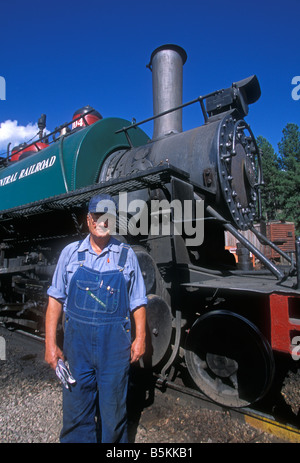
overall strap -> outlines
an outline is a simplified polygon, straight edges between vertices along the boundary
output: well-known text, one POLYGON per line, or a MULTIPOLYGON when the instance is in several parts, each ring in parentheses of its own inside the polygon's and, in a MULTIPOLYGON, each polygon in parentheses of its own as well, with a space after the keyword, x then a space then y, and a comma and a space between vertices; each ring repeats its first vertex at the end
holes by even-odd
POLYGON ((128 244, 122 243, 121 245, 122 249, 120 255, 118 263, 118 267, 119 265, 121 268, 120 270, 121 272, 124 268, 126 262, 128 251, 130 247, 128 244))
MULTIPOLYGON (((77 253, 78 257, 78 261, 81 262, 85 260, 85 256, 86 252, 85 250, 83 251, 78 251, 77 253)), ((80 240, 78 243, 78 247, 77 249, 79 248, 83 240, 80 240)))

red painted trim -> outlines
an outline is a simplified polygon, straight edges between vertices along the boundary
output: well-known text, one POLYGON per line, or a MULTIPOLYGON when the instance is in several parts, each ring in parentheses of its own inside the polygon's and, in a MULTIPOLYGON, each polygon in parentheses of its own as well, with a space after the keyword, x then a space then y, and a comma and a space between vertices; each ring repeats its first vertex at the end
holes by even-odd
POLYGON ((293 334, 290 332, 298 332, 300 336, 300 297, 280 294, 272 294, 270 297, 270 306, 271 328, 271 345, 274 350, 284 352, 291 354, 293 349, 292 340, 293 334), (298 317, 292 318, 290 316, 290 310, 291 303, 299 305, 298 317))

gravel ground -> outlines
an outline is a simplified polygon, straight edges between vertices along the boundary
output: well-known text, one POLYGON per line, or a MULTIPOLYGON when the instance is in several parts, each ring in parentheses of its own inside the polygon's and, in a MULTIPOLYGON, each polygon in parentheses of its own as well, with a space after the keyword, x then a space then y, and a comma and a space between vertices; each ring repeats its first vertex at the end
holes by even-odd
MULTIPOLYGON (((0 443, 58 443, 62 419, 62 401, 61 386, 54 373, 43 360, 44 349, 42 344, 21 335, 7 331, 0 327, 0 334, 6 341, 6 360, 0 360, 0 392, 1 396, 0 413, 0 443)), ((167 394, 155 389, 155 401, 148 397, 148 402, 142 409, 138 405, 141 391, 133 390, 131 396, 135 398, 135 405, 130 414, 130 436, 131 442, 140 443, 262 443, 283 442, 269 434, 260 431, 243 422, 232 418, 230 412, 226 411, 203 409, 198 408, 195 401, 189 401, 173 392, 167 394)))

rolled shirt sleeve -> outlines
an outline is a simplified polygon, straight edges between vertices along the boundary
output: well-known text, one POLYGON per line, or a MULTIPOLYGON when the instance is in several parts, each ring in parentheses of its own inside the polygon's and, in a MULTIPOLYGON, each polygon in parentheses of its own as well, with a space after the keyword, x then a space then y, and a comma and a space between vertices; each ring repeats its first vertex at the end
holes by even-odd
POLYGON ((128 254, 129 267, 128 269, 130 273, 129 286, 129 292, 128 290, 130 305, 130 310, 133 311, 138 307, 147 305, 147 301, 146 292, 144 281, 139 265, 138 260, 133 250, 130 249, 128 254))
POLYGON ((48 296, 52 297, 58 300, 64 304, 67 298, 67 287, 66 272, 66 268, 68 261, 69 261, 74 248, 74 242, 63 249, 58 260, 56 268, 53 275, 52 282, 51 286, 48 288, 47 292, 48 296))

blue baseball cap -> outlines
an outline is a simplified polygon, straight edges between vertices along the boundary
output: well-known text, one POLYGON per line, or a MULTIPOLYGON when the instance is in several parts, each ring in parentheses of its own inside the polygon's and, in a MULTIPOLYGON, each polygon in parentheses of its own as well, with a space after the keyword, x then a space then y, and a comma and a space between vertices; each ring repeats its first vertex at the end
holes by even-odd
POLYGON ((88 212, 95 213, 106 213, 111 215, 116 216, 117 212, 117 205, 115 201, 110 195, 106 194, 98 194, 100 195, 96 195, 90 199, 88 207, 88 212))

